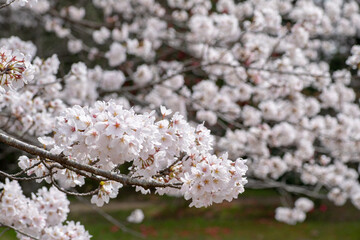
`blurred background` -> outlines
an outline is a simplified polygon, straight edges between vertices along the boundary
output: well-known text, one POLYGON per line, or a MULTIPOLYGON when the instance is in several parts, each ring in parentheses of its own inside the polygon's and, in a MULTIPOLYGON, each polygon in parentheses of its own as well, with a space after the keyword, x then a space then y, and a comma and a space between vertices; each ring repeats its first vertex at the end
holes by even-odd
MULTIPOLYGON (((89 204, 89 198, 71 198, 70 213, 68 220, 80 221, 95 239, 113 240, 118 239, 160 239, 175 240, 212 239, 273 240, 285 239, 294 240, 320 239, 325 240, 358 240, 360 236, 360 215, 358 210, 350 204, 342 207, 337 207, 326 201, 316 200, 314 209, 308 214, 305 222, 293 226, 278 222, 274 218, 275 209, 280 205, 278 194, 275 190, 247 190, 236 200, 199 209, 188 207, 188 202, 181 198, 150 195, 145 196, 133 192, 130 188, 121 190, 118 199, 113 201, 101 208, 89 204), (127 222, 127 218, 134 209, 142 209, 145 216, 143 222, 137 224, 127 222)), ((7 231, 0 238, 6 240, 16 239, 14 231, 7 231)))

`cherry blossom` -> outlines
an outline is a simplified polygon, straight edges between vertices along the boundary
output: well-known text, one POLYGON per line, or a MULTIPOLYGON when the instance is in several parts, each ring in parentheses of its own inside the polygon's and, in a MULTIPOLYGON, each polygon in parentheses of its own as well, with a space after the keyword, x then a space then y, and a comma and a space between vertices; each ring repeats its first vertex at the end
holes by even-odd
MULTIPOLYGON (((352 0, 321 1, 309 0, 287 1, 279 0, 159 1, 151 0, 118 1, 92 0, 81 5, 64 3, 61 8, 48 0, 10 0, 0 7, 2 29, 0 43, 0 140, 27 152, 17 160, 22 171, 17 175, 2 173, 6 177, 16 179, 20 176, 46 182, 54 186, 48 190, 42 189, 30 199, 23 196, 17 182, 6 180, 2 185, 5 196, 12 185, 20 201, 19 208, 30 204, 28 217, 43 228, 42 239, 70 238, 85 239, 90 237, 81 225, 70 222, 63 226, 67 213, 67 200, 56 193, 55 188, 70 194, 73 187, 85 185, 89 178, 97 182, 97 188, 87 193, 94 204, 101 206, 117 196, 123 186, 130 185, 143 194, 154 193, 182 196, 189 201, 190 206, 203 207, 237 198, 247 188, 278 188, 297 196, 298 200, 275 210, 275 219, 291 224, 302 223, 313 206, 312 201, 306 198, 326 198, 339 206, 351 201, 356 208, 360 208, 359 162, 360 113, 357 83, 360 71, 360 48, 358 42, 360 27, 359 3, 352 0), (52 210, 38 210, 36 203, 47 207, 46 203, 58 205, 64 210, 58 213, 58 222, 50 217, 52 210), (46 33, 46 39, 55 39, 52 43, 42 42, 46 33), (24 29, 24 33, 15 33, 16 29, 24 29), (129 167, 126 171, 120 169, 125 164, 129 167)), ((30 226, 26 230, 20 222, 19 229, 40 237, 36 227, 30 226)), ((6 203, 7 214, 15 214, 17 205, 6 203)), ((21 216, 15 215, 3 221, 21 222, 21 216)))

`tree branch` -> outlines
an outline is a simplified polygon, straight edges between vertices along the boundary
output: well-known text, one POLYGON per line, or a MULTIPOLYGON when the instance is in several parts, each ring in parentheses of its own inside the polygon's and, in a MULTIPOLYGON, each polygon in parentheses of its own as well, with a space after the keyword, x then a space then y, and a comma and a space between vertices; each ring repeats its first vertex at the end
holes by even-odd
POLYGON ((0 9, 10 6, 11 4, 15 2, 15 0, 10 1, 9 3, 7 3, 0 5, 0 9))
POLYGON ((259 189, 272 188, 282 189, 288 192, 306 195, 307 196, 319 199, 327 199, 326 195, 320 194, 312 190, 305 187, 297 186, 293 185, 289 185, 285 183, 278 182, 267 179, 263 181, 251 179, 248 179, 248 183, 246 185, 247 188, 255 189, 259 189))
POLYGON ((85 171, 92 174, 103 177, 107 179, 122 183, 123 185, 127 185, 142 186, 143 188, 158 187, 165 187, 180 188, 181 183, 177 184, 171 184, 161 183, 151 179, 146 180, 142 179, 134 179, 130 177, 123 174, 116 174, 88 165, 79 163, 75 161, 71 160, 65 156, 52 153, 49 151, 30 144, 26 143, 8 135, 0 131, 0 141, 8 145, 33 155, 43 157, 41 158, 49 159, 62 165, 65 167, 69 166, 75 169, 85 171))
POLYGON ((13 230, 18 233, 30 238, 36 240, 40 240, 39 238, 32 236, 19 230, 14 227, 1 223, 0 222, 0 227, 5 227, 13 230))

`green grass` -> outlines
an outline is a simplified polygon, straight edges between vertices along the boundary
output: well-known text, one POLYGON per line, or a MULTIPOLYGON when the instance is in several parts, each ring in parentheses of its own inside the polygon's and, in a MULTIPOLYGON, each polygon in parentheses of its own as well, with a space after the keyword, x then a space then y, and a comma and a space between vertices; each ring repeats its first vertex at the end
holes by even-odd
MULTIPOLYGON (((185 201, 180 199, 152 200, 152 204, 144 208, 145 216, 144 222, 140 224, 130 224, 124 221, 133 209, 111 211, 110 214, 129 228, 143 234, 150 240, 156 239, 177 240, 193 239, 200 240, 210 239, 229 240, 239 239, 244 240, 283 240, 305 240, 316 239, 323 240, 360 240, 360 212, 350 205, 341 208, 331 207, 325 211, 319 208, 320 203, 317 203, 317 207, 308 215, 308 219, 303 223, 292 226, 274 221, 274 210, 278 205, 271 194, 267 193, 261 195, 249 193, 248 196, 234 202, 217 205, 204 209, 188 208, 185 201)), ((131 240, 140 238, 124 232, 94 212, 79 212, 73 211, 69 218, 83 223, 94 239, 114 240, 122 239, 131 240)), ((0 238, 1 239, 10 240, 15 239, 13 232, 9 231, 0 238)))
MULTIPOLYGON (((315 217, 309 216, 310 219, 304 223, 293 226, 291 226, 276 222, 273 218, 273 207, 263 207, 257 208, 255 205, 249 208, 237 206, 233 206, 223 209, 215 207, 210 209, 165 208, 161 211, 157 212, 153 208, 145 209, 146 219, 141 225, 127 225, 131 228, 146 235, 148 240, 163 239, 171 240, 184 239, 196 239, 200 240, 205 239, 235 239, 250 240, 263 239, 276 240, 283 239, 294 240, 317 239, 331 240, 340 239, 358 240, 360 237, 359 221, 352 220, 346 221, 338 221, 333 219, 332 214, 326 213, 322 213, 328 217, 327 220, 319 213, 314 213, 315 217), (153 214, 149 214, 152 210, 153 214)), ((124 233, 105 221, 100 219, 96 220, 82 215, 81 219, 95 239, 140 239, 129 234, 124 233)), ((126 215, 124 212, 115 212, 111 214, 118 219, 125 219, 126 215)))

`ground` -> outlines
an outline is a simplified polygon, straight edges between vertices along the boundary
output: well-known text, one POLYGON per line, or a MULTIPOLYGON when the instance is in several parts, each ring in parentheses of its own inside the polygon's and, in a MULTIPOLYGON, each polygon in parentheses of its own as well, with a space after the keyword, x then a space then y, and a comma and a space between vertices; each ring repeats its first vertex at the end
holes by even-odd
MULTIPOLYGON (((162 198, 151 196, 137 200, 134 196, 130 199, 113 201, 101 209, 124 225, 119 227, 105 219, 94 210, 92 205, 83 204, 74 198, 71 205, 72 210, 69 219, 81 221, 94 239, 103 239, 107 240, 118 239, 141 239, 137 233, 142 233, 145 239, 188 240, 216 239, 223 240, 231 239, 252 240, 279 240, 283 239, 290 240, 308 240, 313 239, 340 240, 360 240, 360 211, 349 204, 344 207, 334 207, 331 203, 317 201, 314 210, 309 213, 305 222, 292 226, 277 222, 274 218, 275 208, 279 205, 279 201, 272 192, 261 191, 260 193, 250 191, 231 203, 226 202, 206 208, 197 209, 187 207, 188 202, 175 198, 162 198), (126 222, 126 218, 134 208, 142 208, 145 214, 145 221, 140 224, 131 224, 126 222), (133 230, 135 233, 126 233, 121 227, 126 230, 133 230)), ((11 240, 14 234, 8 230, 0 239, 11 240)))

